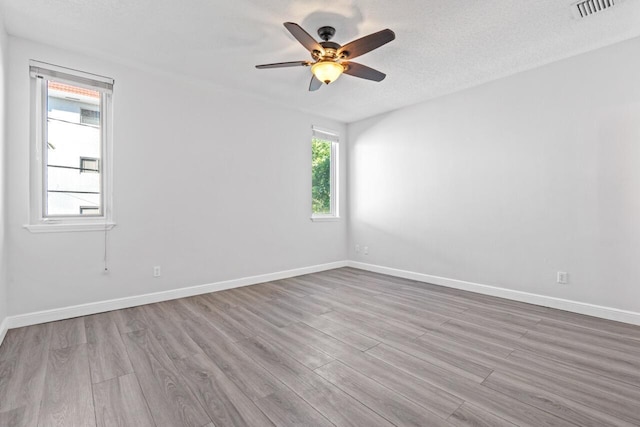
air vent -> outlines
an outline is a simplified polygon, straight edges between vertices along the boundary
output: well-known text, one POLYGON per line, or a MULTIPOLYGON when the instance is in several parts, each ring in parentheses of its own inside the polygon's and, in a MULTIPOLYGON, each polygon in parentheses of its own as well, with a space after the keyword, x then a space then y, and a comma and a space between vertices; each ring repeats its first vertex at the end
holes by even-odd
POLYGON ((574 4, 574 12, 576 17, 583 18, 590 16, 594 14, 605 10, 614 6, 614 0, 585 0, 574 4))

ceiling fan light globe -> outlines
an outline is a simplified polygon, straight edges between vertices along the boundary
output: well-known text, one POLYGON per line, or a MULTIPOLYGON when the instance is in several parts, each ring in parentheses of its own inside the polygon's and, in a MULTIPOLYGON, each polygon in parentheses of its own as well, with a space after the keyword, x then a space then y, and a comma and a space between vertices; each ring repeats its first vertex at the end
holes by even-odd
POLYGON ((321 61, 312 65, 311 71, 317 79, 326 84, 332 83, 334 81, 343 73, 344 69, 343 65, 337 62, 331 61, 321 61))

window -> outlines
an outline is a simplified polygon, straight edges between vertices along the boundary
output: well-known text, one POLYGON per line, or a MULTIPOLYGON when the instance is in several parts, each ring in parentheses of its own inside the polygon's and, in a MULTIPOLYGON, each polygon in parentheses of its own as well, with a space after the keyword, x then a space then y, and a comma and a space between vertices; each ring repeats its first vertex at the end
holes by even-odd
POLYGON ((112 79, 52 65, 31 61, 33 126, 35 139, 31 155, 31 216, 28 228, 33 231, 103 230, 112 226, 110 195, 110 130, 111 98, 113 87, 112 79))
POLYGON ((84 124, 99 126, 100 124, 100 111, 96 110, 81 108, 80 113, 80 122, 84 124))
POLYGON ((98 207, 92 206, 80 206, 80 215, 98 215, 100 214, 99 209, 98 207))
POLYGON ((312 150, 312 220, 332 220, 338 218, 338 137, 337 133, 323 130, 313 127, 311 144, 312 150))
POLYGON ((80 157, 80 173, 87 172, 99 173, 99 159, 96 158, 80 157))

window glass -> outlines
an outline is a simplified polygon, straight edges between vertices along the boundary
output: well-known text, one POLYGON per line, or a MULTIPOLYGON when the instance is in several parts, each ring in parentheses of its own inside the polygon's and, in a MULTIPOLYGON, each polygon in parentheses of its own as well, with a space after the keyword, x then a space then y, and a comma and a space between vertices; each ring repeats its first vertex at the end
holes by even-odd
POLYGON ((331 220, 339 218, 338 211, 338 157, 339 135, 334 132, 321 129, 313 126, 311 143, 312 153, 312 220, 331 220))
POLYGON ((47 115, 44 134, 46 140, 43 148, 45 161, 44 168, 44 217, 84 215, 91 210, 91 214, 99 216, 102 212, 102 175, 99 165, 102 154, 102 135, 100 119, 101 99, 101 92, 47 79, 46 92, 47 115))
POLYGON ((81 123, 86 124, 98 126, 100 125, 100 111, 96 110, 81 108, 80 119, 81 123))
POLYGON ((328 215, 332 214, 332 165, 332 142, 316 138, 312 138, 312 210, 313 214, 328 215))
POLYGON ((80 160, 80 172, 83 173, 94 173, 99 172, 99 159, 93 158, 81 157, 80 160))

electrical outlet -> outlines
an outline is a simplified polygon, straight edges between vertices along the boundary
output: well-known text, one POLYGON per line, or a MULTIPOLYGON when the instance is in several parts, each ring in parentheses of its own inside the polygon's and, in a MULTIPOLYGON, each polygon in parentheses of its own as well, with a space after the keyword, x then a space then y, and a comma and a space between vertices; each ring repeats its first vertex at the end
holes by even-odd
POLYGON ((156 278, 160 277, 161 275, 161 267, 159 266, 154 266, 153 269, 153 277, 156 278))
POLYGON ((557 283, 560 284, 568 284, 568 274, 569 273, 560 271, 558 272, 557 273, 557 283))
POLYGON ((368 255, 369 254, 369 250, 368 246, 364 246, 364 255, 368 255))
POLYGON ((361 245, 357 244, 355 246, 355 252, 358 253, 360 252, 360 246, 361 245))

